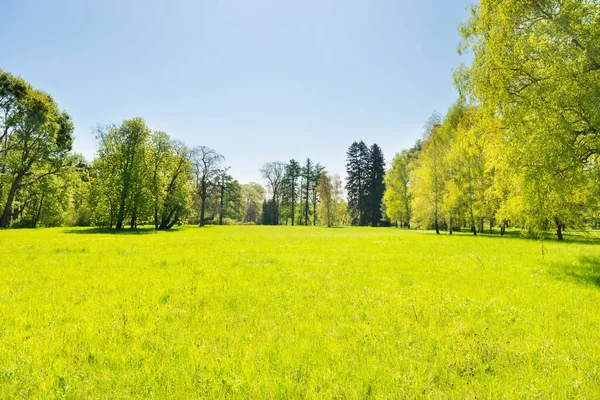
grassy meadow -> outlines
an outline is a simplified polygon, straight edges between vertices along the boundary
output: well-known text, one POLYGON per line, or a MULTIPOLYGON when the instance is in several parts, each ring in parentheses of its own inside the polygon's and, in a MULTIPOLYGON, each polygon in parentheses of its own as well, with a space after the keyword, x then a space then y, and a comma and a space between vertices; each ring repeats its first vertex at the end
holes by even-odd
POLYGON ((472 237, 466 234, 440 235, 395 229, 235 226, 229 227, 184 227, 170 233, 143 229, 135 233, 73 228, 0 231, 0 398, 7 398, 231 398, 596 398, 600 397, 600 239, 589 236, 568 237, 565 243, 509 237, 472 237))

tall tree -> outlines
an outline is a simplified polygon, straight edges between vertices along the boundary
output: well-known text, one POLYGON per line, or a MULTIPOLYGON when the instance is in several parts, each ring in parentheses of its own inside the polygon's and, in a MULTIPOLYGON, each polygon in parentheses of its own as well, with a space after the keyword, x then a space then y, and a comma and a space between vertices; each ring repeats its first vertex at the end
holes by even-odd
POLYGON ((347 206, 343 199, 343 185, 341 179, 338 175, 331 176, 326 171, 322 171, 316 190, 320 200, 317 208, 318 210, 318 218, 320 223, 329 227, 341 225, 344 223, 347 206))
POLYGON ((440 224, 443 219, 443 201, 446 189, 445 185, 447 176, 445 160, 445 154, 448 149, 446 133, 441 124, 441 117, 434 113, 426 123, 424 139, 422 143, 422 148, 411 176, 411 183, 410 192, 412 199, 413 218, 418 225, 425 226, 433 225, 436 233, 440 234, 440 224))
POLYGON ((291 221, 291 225, 294 226, 296 213, 296 205, 299 193, 299 181, 302 170, 301 166, 296 160, 292 159, 286 165, 282 185, 282 201, 289 205, 291 221))
POLYGON ((318 163, 314 165, 311 184, 312 190, 312 201, 313 221, 313 225, 316 226, 317 222, 317 217, 318 213, 317 208, 317 204, 319 200, 319 193, 316 187, 319 185, 322 174, 326 169, 318 163))
POLYGON ((238 181, 233 179, 233 177, 227 173, 229 167, 221 170, 218 178, 219 198, 219 225, 223 225, 223 217, 234 218, 241 218, 242 206, 242 200, 241 187, 238 181))
POLYGON ((184 143, 171 140, 165 132, 154 132, 151 141, 149 155, 149 160, 151 179, 151 192, 153 213, 155 229, 168 230, 181 221, 187 210, 190 200, 192 174, 191 153, 189 149, 184 143))
POLYGON ((600 110, 597 105, 600 90, 600 4, 594 0, 502 1, 481 0, 472 9, 470 20, 462 26, 461 33, 464 39, 461 50, 471 49, 474 61, 470 67, 462 67, 457 71, 456 80, 461 93, 474 99, 491 116, 500 116, 501 132, 500 144, 508 162, 498 165, 508 168, 509 172, 498 171, 500 175, 512 176, 519 180, 513 187, 520 191, 509 197, 499 208, 501 217, 507 217, 507 211, 519 209, 524 222, 533 231, 543 231, 550 222, 557 227, 557 237, 562 238, 562 228, 567 221, 573 223, 578 219, 585 187, 581 186, 587 171, 599 155, 600 110))
POLYGON ((207 200, 210 188, 215 185, 215 180, 219 175, 221 163, 224 161, 224 157, 211 148, 204 146, 199 146, 192 149, 191 154, 194 178, 195 188, 196 193, 200 200, 200 217, 199 226, 205 226, 205 213, 207 200))
POLYGON ((267 205, 266 210, 272 213, 267 220, 273 225, 279 225, 279 206, 283 179, 285 168, 285 164, 281 162, 276 161, 265 164, 260 171, 263 177, 267 182, 267 188, 271 194, 271 203, 267 205))
POLYGON ((368 192, 367 199, 368 215, 370 218, 370 224, 373 226, 377 226, 382 217, 381 212, 381 208, 383 197, 385 190, 384 176, 385 170, 385 161, 382 150, 377 144, 373 144, 370 149, 369 153, 368 172, 368 184, 367 182, 368 192))
POLYGON ((312 187, 314 171, 314 164, 310 158, 306 158, 306 163, 302 169, 302 173, 304 184, 304 220, 304 225, 307 226, 309 225, 310 197, 310 192, 312 187))
POLYGON ((386 213, 392 222, 397 221, 400 227, 404 227, 410 220, 411 213, 410 210, 410 198, 409 189, 410 173, 412 166, 412 159, 411 154, 408 150, 404 150, 396 155, 393 160, 390 168, 385 174, 384 179, 386 186, 386 190, 384 196, 384 202, 386 206, 386 213))
POLYGON ((97 131, 97 138, 99 142, 98 157, 95 166, 98 172, 97 180, 99 190, 102 190, 106 197, 110 197, 111 209, 111 226, 113 214, 116 229, 122 229, 127 216, 131 217, 131 228, 135 227, 136 214, 144 188, 141 181, 144 177, 145 160, 150 133, 149 129, 141 118, 135 118, 121 122, 120 126, 99 127, 97 131))
POLYGON ((20 190, 26 187, 30 188, 48 176, 56 174, 68 165, 69 159, 67 155, 71 149, 73 125, 68 114, 60 110, 50 95, 44 92, 34 89, 26 82, 0 69, 0 199, 3 203, 0 212, 0 226, 5 228, 10 225, 13 213, 13 204, 20 190))
POLYGON ((244 207, 244 213, 243 222, 248 223, 253 223, 255 224, 260 222, 261 210, 262 205, 265 199, 265 190, 263 186, 257 183, 252 182, 249 184, 245 184, 241 185, 241 189, 242 203, 244 207))
POLYGON ((367 203, 366 199, 368 192, 369 168, 370 152, 366 144, 362 141, 358 142, 353 142, 347 152, 347 162, 346 167, 347 173, 346 188, 348 199, 348 206, 352 225, 366 225, 366 212, 365 207, 367 203))

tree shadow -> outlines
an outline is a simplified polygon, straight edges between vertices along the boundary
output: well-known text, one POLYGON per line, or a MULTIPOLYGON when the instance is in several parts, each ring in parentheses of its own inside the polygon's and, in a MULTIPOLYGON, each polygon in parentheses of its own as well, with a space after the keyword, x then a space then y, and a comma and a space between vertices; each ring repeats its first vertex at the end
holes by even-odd
MULTIPOLYGON (((487 231, 482 233, 478 232, 477 236, 480 237, 502 239, 516 239, 530 241, 545 241, 557 243, 569 243, 591 245, 600 245, 600 238, 597 231, 591 231, 572 233, 564 233, 564 241, 559 241, 556 236, 548 233, 538 236, 529 235, 521 231, 511 230, 502 235, 498 231, 491 234, 487 231)), ((454 232, 454 236, 461 237, 474 237, 471 231, 463 230, 460 232, 454 232)))
POLYGON ((557 278, 563 280, 566 278, 573 281, 587 285, 592 285, 600 288, 600 256, 583 256, 578 258, 575 262, 570 264, 560 263, 554 263, 548 271, 557 278))
POLYGON ((84 235, 89 234, 98 234, 121 235, 142 235, 153 234, 159 232, 166 232, 164 231, 157 231, 153 228, 143 228, 131 229, 127 228, 119 230, 107 228, 82 228, 78 229, 73 228, 64 230, 64 233, 71 234, 80 234, 84 235))

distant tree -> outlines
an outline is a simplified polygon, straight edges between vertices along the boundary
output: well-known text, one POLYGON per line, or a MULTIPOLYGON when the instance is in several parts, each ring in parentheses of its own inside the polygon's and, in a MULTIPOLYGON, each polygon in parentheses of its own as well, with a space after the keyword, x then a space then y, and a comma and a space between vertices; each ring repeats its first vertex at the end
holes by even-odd
POLYGON ((386 190, 384 196, 384 202, 386 206, 386 212, 391 221, 399 222, 400 227, 404 227, 410 220, 411 213, 410 210, 410 201, 409 186, 412 157, 408 150, 404 150, 396 155, 393 160, 390 168, 386 173, 384 179, 386 186, 386 190))
POLYGON ((314 171, 314 165, 310 158, 307 158, 305 166, 302 169, 302 174, 304 185, 304 202, 305 200, 304 209, 304 225, 309 226, 309 216, 310 206, 309 208, 310 200, 310 192, 312 187, 314 171))
POLYGON ((319 183, 316 189, 320 200, 317 208, 318 210, 318 218, 320 223, 329 227, 336 226, 344 224, 347 209, 347 205, 343 198, 343 184, 340 177, 338 175, 330 176, 326 171, 322 171, 319 183))
POLYGON ((227 173, 228 169, 227 167, 220 172, 218 179, 219 199, 219 225, 223 225, 223 218, 226 217, 234 219, 238 219, 241 218, 242 206, 242 200, 241 187, 238 181, 234 180, 232 176, 227 173))
POLYGON ((271 203, 265 208, 273 214, 269 216, 264 216, 264 207, 263 210, 263 217, 265 221, 269 221, 271 225, 279 225, 279 206, 283 179, 285 168, 285 163, 275 161, 265 164, 260 171, 263 177, 267 182, 267 187, 271 195, 271 203))
POLYGON ((155 229, 168 230, 178 223, 187 212, 190 201, 192 174, 191 151, 184 143, 172 140, 163 132, 155 132, 152 136, 150 147, 151 188, 155 229))
POLYGON ((346 167, 347 173, 346 188, 348 199, 348 207, 352 225, 365 225, 367 221, 366 219, 367 215, 366 211, 368 190, 369 174, 369 169, 370 151, 366 144, 362 141, 352 143, 347 153, 347 162, 346 167))
POLYGON ((199 146, 192 149, 191 156, 193 169, 195 189, 196 193, 200 200, 200 217, 199 225, 204 227, 205 221, 205 215, 207 200, 211 187, 215 185, 215 180, 219 175, 221 163, 224 161, 224 157, 211 148, 204 146, 199 146))
POLYGON ((381 207, 385 190, 384 176, 385 170, 385 161, 382 150, 377 144, 373 144, 370 149, 369 153, 368 172, 368 179, 367 184, 368 192, 366 200, 367 200, 367 212, 370 219, 371 226, 376 226, 382 220, 381 207))
POLYGON ((146 160, 150 131, 141 117, 123 121, 120 126, 98 127, 97 132, 97 138, 99 142, 98 157, 93 167, 96 171, 94 183, 96 187, 94 193, 96 207, 103 208, 103 204, 109 203, 110 223, 111 227, 114 217, 115 229, 123 229, 126 217, 131 216, 131 228, 135 227, 137 215, 145 188, 144 183, 146 176, 146 160))
POLYGON ((277 215, 277 206, 274 199, 264 200, 262 207, 261 220, 261 225, 277 225, 278 221, 275 219, 277 215))
POLYGON ((314 166, 310 184, 312 189, 312 201, 313 221, 313 225, 316 226, 318 213, 317 208, 317 204, 319 200, 319 194, 317 190, 317 186, 319 185, 322 174, 326 169, 318 163, 314 165, 314 166))
POLYGON ((319 184, 316 189, 319 195, 320 200, 320 214, 328 227, 333 226, 334 220, 334 203, 333 192, 334 190, 332 180, 328 174, 324 170, 320 176, 319 184))
POLYGON ((438 114, 433 114, 426 124, 422 148, 412 173, 410 193, 412 200, 413 217, 420 226, 427 226, 431 223, 438 235, 440 231, 440 225, 443 215, 443 201, 446 189, 445 185, 447 176, 445 154, 448 148, 447 143, 446 131, 442 129, 441 118, 438 114))
POLYGON ((260 184, 252 182, 253 183, 241 185, 241 194, 244 211, 243 222, 250 223, 257 223, 261 222, 261 213, 262 205, 265 199, 265 190, 260 184))
POLYGON ((285 167, 285 170, 282 185, 282 202, 288 205, 290 209, 291 225, 294 226, 296 213, 296 205, 299 193, 299 181, 302 171, 300 164, 296 160, 292 159, 285 167))

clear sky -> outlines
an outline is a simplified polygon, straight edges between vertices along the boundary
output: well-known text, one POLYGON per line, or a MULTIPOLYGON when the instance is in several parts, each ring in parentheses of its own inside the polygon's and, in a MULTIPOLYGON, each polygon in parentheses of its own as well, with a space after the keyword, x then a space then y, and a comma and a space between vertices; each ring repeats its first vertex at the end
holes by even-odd
POLYGON ((424 123, 434 110, 445 112, 457 97, 452 81, 452 72, 462 61, 455 50, 459 42, 458 24, 467 17, 468 0, 171 0, 96 0, 2 0, 0 31, 0 67, 50 93, 73 118, 75 125, 75 150, 92 159, 97 147, 91 129, 98 124, 114 123, 141 115, 152 129, 165 131, 172 137, 193 145, 208 145, 224 155, 234 177, 243 183, 261 181, 259 167, 268 161, 312 158, 344 178, 346 149, 355 139, 381 145, 388 162, 396 151, 410 147, 421 134, 424 123))

